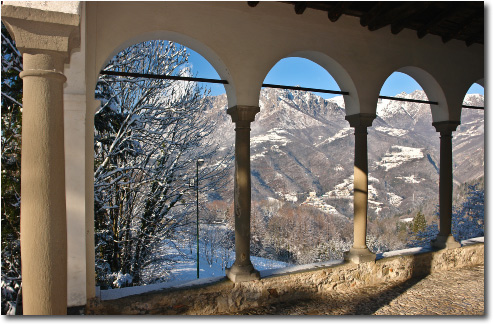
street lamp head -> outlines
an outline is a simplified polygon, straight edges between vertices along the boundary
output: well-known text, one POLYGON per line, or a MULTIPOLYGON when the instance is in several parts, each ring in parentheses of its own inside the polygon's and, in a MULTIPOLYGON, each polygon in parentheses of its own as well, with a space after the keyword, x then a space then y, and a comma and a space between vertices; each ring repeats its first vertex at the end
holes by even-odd
POLYGON ((203 165, 205 161, 203 160, 205 159, 198 159, 197 162, 198 167, 199 166, 203 165))

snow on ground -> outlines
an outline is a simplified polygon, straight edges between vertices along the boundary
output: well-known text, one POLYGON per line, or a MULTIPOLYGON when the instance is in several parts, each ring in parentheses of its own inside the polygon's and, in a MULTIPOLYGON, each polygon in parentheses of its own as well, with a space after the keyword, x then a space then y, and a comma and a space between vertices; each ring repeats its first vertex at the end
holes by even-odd
POLYGON ((373 209, 375 213, 379 214, 382 209, 383 203, 376 201, 372 200, 368 200, 368 208, 373 209))
POLYGON ((380 183, 380 179, 376 178, 371 175, 371 173, 368 173, 368 182, 371 183, 380 183))
POLYGON ((341 183, 335 186, 334 190, 329 191, 327 194, 330 198, 351 198, 352 193, 354 186, 353 182, 354 176, 355 175, 351 175, 349 178, 343 179, 345 180, 341 183))
POLYGON ((276 194, 277 194, 284 199, 283 200, 291 202, 297 202, 298 200, 297 193, 289 193, 277 192, 276 190, 276 194))
POLYGON ((393 145, 381 160, 381 161, 374 163, 378 166, 382 166, 387 172, 390 168, 391 169, 401 165, 406 162, 409 162, 413 160, 418 160, 424 158, 423 149, 421 148, 417 148, 393 145))
MULTIPOLYGON (((330 198, 345 198, 347 199, 352 198, 353 194, 354 184, 354 175, 351 175, 350 177, 343 180, 343 182, 335 186, 334 189, 328 192, 324 195, 330 198)), ((378 183, 381 181, 374 177, 369 173, 368 176, 368 191, 369 199, 376 199, 378 196, 378 192, 372 184, 373 183, 378 183)))
MULTIPOLYGON (((197 279, 196 249, 183 246, 181 249, 181 254, 175 254, 180 257, 171 272, 170 280, 168 282, 139 286, 96 291, 102 300, 110 300, 132 295, 169 288, 179 288, 212 283, 225 279, 225 266, 230 268, 235 258, 235 252, 217 248, 215 254, 216 258, 212 261, 204 255, 202 249, 199 258, 199 275, 200 279, 197 279)), ((251 256, 251 260, 254 268, 260 271, 286 267, 290 265, 284 262, 251 256)))
POLYGON ((368 199, 377 199, 378 195, 378 191, 372 186, 374 185, 368 184, 368 199))
POLYGON ((404 180, 404 182, 409 183, 420 183, 423 179, 418 178, 414 175, 409 175, 411 176, 405 176, 395 177, 398 179, 404 180))
POLYGON ((258 158, 264 158, 266 155, 267 151, 263 151, 263 152, 251 155, 251 160, 254 160, 258 158))
POLYGON ((330 144, 336 140, 341 139, 348 136, 353 133, 353 129, 350 127, 346 127, 337 132, 335 135, 327 139, 322 142, 315 145, 317 147, 326 143, 330 144))
POLYGON ((324 202, 324 198, 328 197, 328 194, 324 194, 322 197, 312 196, 307 197, 307 199, 300 205, 306 205, 314 207, 325 213, 337 216, 343 216, 343 215, 339 213, 335 207, 331 205, 324 202))
POLYGON ((414 218, 412 217, 408 217, 410 218, 404 218, 399 220, 399 222, 408 223, 409 223, 413 222, 414 218))
POLYGON ((403 136, 407 134, 408 132, 407 130, 403 129, 394 128, 378 126, 374 128, 376 129, 374 130, 385 133, 391 136, 403 136))
POLYGON ((473 125, 465 131, 461 130, 467 128, 463 126, 469 126, 468 124, 473 124, 477 122, 472 122, 470 123, 462 125, 462 129, 454 134, 454 138, 458 138, 462 137, 469 138, 476 136, 484 136, 484 124, 479 125, 473 125))
POLYGON ((465 246, 478 243, 484 243, 484 237, 478 237, 469 239, 465 240, 462 240, 461 243, 462 246, 465 246))
POLYGON ((279 143, 283 146, 284 146, 291 141, 281 134, 285 133, 287 132, 281 129, 275 128, 268 131, 267 134, 263 135, 259 135, 251 138, 251 145, 258 144, 269 142, 279 143))
POLYGON ((344 167, 342 165, 338 164, 334 169, 334 171, 344 171, 344 167))
POLYGON ((296 265, 287 267, 270 269, 263 270, 259 271, 261 278, 263 278, 271 276, 280 275, 303 271, 313 269, 332 266, 342 264, 344 263, 344 260, 333 260, 329 261, 302 265, 296 265))
POLYGON ((398 207, 402 202, 403 198, 391 192, 389 192, 388 191, 387 196, 389 200, 389 203, 396 207, 398 207))
MULTIPOLYGON (((143 286, 130 287, 117 289, 103 290, 96 289, 96 296, 99 296, 101 300, 110 300, 167 288, 181 288, 207 284, 218 282, 225 279, 224 272, 217 276, 210 276, 214 272, 202 267, 200 268, 201 274, 201 279, 195 279, 196 271, 193 261, 189 261, 188 265, 184 266, 181 273, 178 277, 183 279, 181 280, 143 286)), ((324 262, 301 265, 290 265, 286 263, 257 257, 250 257, 254 265, 255 269, 259 270, 261 278, 298 272, 319 268, 333 266, 343 264, 344 260, 332 260, 324 262)), ((377 259, 421 253, 432 251, 432 247, 417 247, 393 251, 390 251, 377 254, 377 259)), ((484 243, 484 237, 479 237, 461 241, 462 246, 478 243, 484 243)))
MULTIPOLYGON (((377 259, 386 258, 388 257, 399 256, 428 252, 432 251, 433 250, 430 246, 426 246, 424 247, 416 247, 399 250, 385 252, 377 254, 377 259)), ((478 237, 477 238, 473 238, 466 240, 462 240, 460 245, 464 246, 473 244, 478 243, 484 243, 484 237, 478 237)))

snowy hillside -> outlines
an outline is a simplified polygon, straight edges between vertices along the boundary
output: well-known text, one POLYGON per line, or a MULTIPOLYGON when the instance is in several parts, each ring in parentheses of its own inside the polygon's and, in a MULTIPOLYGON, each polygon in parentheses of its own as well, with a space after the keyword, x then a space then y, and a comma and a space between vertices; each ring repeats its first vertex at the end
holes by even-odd
MULTIPOLYGON (((345 119, 344 101, 342 95, 326 100, 308 92, 273 89, 263 89, 260 98, 260 110, 251 126, 252 199, 257 202, 269 198, 294 201, 300 204, 306 200, 309 192, 315 192, 317 199, 323 201, 326 212, 352 217, 352 209, 341 201, 352 198, 352 182, 354 154, 354 131, 345 119)), ((416 206, 430 199, 438 199, 439 136, 432 124, 430 105, 382 99, 377 106, 377 117, 368 131, 368 156, 369 170, 376 181, 370 181, 370 212, 380 216, 391 215, 416 206)), ((484 174, 484 112, 478 110, 462 109, 462 124, 454 134, 454 183, 458 184, 478 178, 484 174)), ((216 138, 226 147, 234 144, 234 125, 226 114, 226 98, 224 94, 212 100, 210 111, 216 113, 219 123, 216 138)), ((479 106, 483 105, 484 99, 482 95, 467 95, 464 103, 479 106)), ((424 91, 416 91, 410 94, 402 93, 396 97, 427 100, 424 91)))

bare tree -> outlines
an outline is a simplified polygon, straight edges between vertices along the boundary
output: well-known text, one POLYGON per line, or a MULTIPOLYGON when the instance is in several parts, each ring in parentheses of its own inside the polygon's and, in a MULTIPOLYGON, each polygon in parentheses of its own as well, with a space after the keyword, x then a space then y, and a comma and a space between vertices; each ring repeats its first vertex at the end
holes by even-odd
MULTIPOLYGON (((193 82, 105 76, 100 77, 96 93, 102 104, 95 116, 95 190, 96 246, 98 281, 103 286, 121 286, 118 277, 137 285, 155 280, 144 273, 145 269, 157 263, 161 264, 173 262, 167 258, 167 250, 174 249, 175 242, 182 239, 191 221, 190 212, 193 190, 189 185, 190 178, 195 178, 196 161, 200 158, 207 160, 219 156, 218 147, 211 142, 210 137, 216 123, 206 115, 203 100, 209 94, 193 82)), ((165 75, 190 75, 186 48, 168 41, 149 41, 129 47, 115 56, 104 69, 113 71, 146 73, 165 75)), ((199 169, 200 191, 219 190, 225 183, 224 171, 228 166, 227 155, 220 162, 199 169)))

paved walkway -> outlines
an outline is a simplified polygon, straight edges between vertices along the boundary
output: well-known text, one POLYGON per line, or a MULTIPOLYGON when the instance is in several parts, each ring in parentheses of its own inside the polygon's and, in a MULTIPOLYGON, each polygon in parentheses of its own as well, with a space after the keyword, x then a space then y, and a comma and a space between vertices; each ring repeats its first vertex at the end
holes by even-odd
POLYGON ((230 315, 484 315, 484 265, 480 265, 431 274, 422 279, 413 279, 398 283, 388 283, 381 285, 355 289, 349 292, 334 292, 324 298, 306 299, 279 303, 238 312, 230 315))

